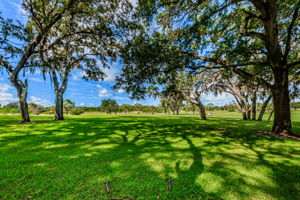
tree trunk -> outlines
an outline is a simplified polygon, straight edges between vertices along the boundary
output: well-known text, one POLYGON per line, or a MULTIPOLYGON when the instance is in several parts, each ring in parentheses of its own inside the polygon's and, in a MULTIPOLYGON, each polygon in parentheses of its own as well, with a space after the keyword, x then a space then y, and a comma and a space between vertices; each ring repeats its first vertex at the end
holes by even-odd
POLYGON ((288 75, 289 71, 288 67, 286 67, 274 72, 275 78, 275 84, 273 88, 272 87, 272 92, 274 108, 274 120, 273 125, 272 132, 276 134, 287 135, 293 135, 292 130, 291 120, 290 105, 289 88, 288 75))
POLYGON ((251 109, 249 105, 247 107, 247 120, 250 120, 251 118, 251 109))
POLYGON ((59 90, 57 93, 56 91, 55 106, 55 120, 64 120, 63 111, 63 95, 59 90))
POLYGON ((256 105, 257 97, 256 90, 253 95, 251 100, 252 102, 251 110, 252 114, 252 120, 256 120, 256 108, 257 110, 256 105))
POLYGON ((270 113, 269 117, 268 118, 268 123, 270 121, 274 111, 272 110, 270 113))
POLYGON ((245 104, 243 100, 240 101, 237 96, 233 95, 235 99, 235 101, 234 101, 236 105, 241 112, 242 114, 242 118, 243 120, 247 120, 247 110, 245 104))
POLYGON ((202 105, 199 105, 198 108, 199 108, 200 116, 201 120, 207 120, 205 109, 206 108, 202 105))
POLYGON ((18 90, 18 93, 19 101, 21 114, 22 118, 22 122, 30 122, 29 111, 28 112, 27 96, 27 90, 25 91, 23 90, 19 92, 21 93, 20 95, 18 90))
POLYGON ((246 109, 243 108, 241 112, 242 112, 242 114, 243 120, 247 120, 247 114, 246 109))
POLYGON ((262 121, 263 116, 268 105, 270 100, 272 99, 272 95, 269 95, 268 97, 264 102, 261 109, 259 116, 257 120, 260 121, 262 121))
POLYGON ((55 120, 64 120, 63 109, 63 97, 65 90, 66 92, 68 82, 68 78, 70 71, 70 69, 69 68, 65 69, 65 71, 64 72, 57 70, 59 75, 61 76, 61 86, 58 80, 56 70, 54 66, 52 66, 51 71, 55 94, 55 120))
POLYGON ((30 122, 29 112, 28 109, 27 98, 28 92, 27 88, 28 88, 27 80, 26 79, 24 84, 21 80, 17 80, 15 81, 11 81, 12 83, 15 87, 16 88, 19 101, 20 109, 22 120, 22 122, 30 122))

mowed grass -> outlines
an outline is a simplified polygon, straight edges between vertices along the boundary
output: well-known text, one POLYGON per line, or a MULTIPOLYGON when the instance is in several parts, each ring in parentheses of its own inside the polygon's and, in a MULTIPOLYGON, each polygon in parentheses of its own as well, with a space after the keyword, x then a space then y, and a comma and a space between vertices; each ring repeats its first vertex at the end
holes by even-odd
MULTIPOLYGON (((109 199, 113 198, 154 199, 251 199, 255 200, 272 199, 300 199, 300 141, 257 135, 250 132, 254 130, 270 130, 271 122, 240 121, 235 113, 216 113, 207 121, 201 121, 195 116, 180 116, 144 115, 129 116, 115 115, 109 116, 85 115, 77 117, 69 117, 64 121, 44 121, 27 124, 15 124, 21 118, 14 116, 0 116, 0 199, 109 199), (104 181, 109 181, 110 194, 106 195, 104 188, 104 181), (166 179, 172 179, 172 191, 168 191, 166 179)), ((297 111, 293 115, 295 132, 300 132, 300 123, 297 111)), ((34 120, 51 120, 52 116, 33 117, 34 120)))

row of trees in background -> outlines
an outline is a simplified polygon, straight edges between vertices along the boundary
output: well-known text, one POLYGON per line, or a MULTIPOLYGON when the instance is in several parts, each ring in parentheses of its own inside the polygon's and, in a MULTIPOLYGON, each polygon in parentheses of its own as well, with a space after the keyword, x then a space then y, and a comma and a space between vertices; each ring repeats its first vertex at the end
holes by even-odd
MULTIPOLYGON (((29 103, 28 106, 28 112, 34 114, 34 115, 38 115, 43 113, 52 114, 56 114, 55 110, 57 109, 54 107, 45 107, 41 105, 34 103, 29 103)), ((69 99, 65 99, 63 105, 63 112, 67 114, 71 114, 78 115, 84 112, 83 110, 76 107, 75 106, 75 102, 73 102, 69 99)), ((0 113, 5 113, 3 114, 10 113, 20 113, 21 111, 19 102, 12 102, 2 107, 0 106, 0 113)))
MULTIPOLYGON (((191 104, 186 101, 182 101, 179 106, 177 111, 176 109, 174 113, 173 107, 169 107, 167 103, 162 99, 160 105, 157 106, 143 105, 139 103, 132 104, 134 105, 126 104, 118 105, 115 99, 106 99, 102 100, 100 107, 76 107, 74 102, 69 99, 65 99, 63 105, 63 112, 66 114, 79 115, 85 112, 104 112, 108 114, 117 113, 123 113, 125 114, 133 112, 140 113, 158 113, 171 114, 176 115, 180 113, 191 114, 195 114, 199 112, 199 108, 195 104, 191 104)), ((207 105, 204 105, 204 109, 209 112, 208 113, 216 111, 233 112, 241 112, 241 111, 235 102, 221 106, 217 106, 212 103, 208 103, 207 105)), ((44 114, 55 114, 55 106, 47 107, 38 104, 32 103, 27 104, 29 108, 29 112, 35 115, 44 114)), ((0 113, 4 114, 11 113, 20 113, 19 102, 11 102, 6 105, 2 106, 2 108, 0 104, 0 113)), ((273 105, 269 104, 265 108, 264 103, 266 102, 257 102, 257 110, 261 112, 262 108, 266 111, 271 114, 273 111, 273 105)), ((295 111, 300 109, 300 102, 292 102, 291 106, 295 111)))
POLYGON ((234 103, 237 108, 242 114, 242 120, 256 120, 261 121, 265 111, 272 98, 270 91, 255 82, 245 80, 244 78, 237 76, 229 76, 221 71, 222 72, 215 72, 211 73, 206 71, 194 75, 189 72, 181 72, 174 75, 172 79, 165 82, 162 91, 158 92, 162 105, 170 109, 177 114, 184 101, 198 109, 201 119, 206 120, 206 109, 201 100, 203 94, 211 93, 215 95, 222 94, 228 94, 234 97, 234 103), (257 117, 258 104, 259 100, 261 102, 259 115, 257 117))

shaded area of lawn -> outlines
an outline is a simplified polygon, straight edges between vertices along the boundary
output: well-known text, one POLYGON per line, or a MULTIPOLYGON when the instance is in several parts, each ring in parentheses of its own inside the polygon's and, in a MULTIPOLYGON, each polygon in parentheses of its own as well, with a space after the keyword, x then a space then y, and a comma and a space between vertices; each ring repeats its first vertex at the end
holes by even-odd
MULTIPOLYGON (((249 130, 269 129, 270 123, 264 122, 247 122, 239 120, 221 119, 232 123, 222 122, 218 119, 206 121, 201 121, 194 117, 183 117, 107 116, 95 117, 86 118, 71 118, 65 121, 36 123, 22 125, 10 123, 17 120, 13 117, 0 117, 0 199, 109 199, 105 194, 103 181, 110 180, 111 198, 154 199, 299 199, 300 193, 300 142, 291 140, 251 134, 249 130), (167 189, 166 178, 171 178, 173 187, 170 193, 167 189)), ((35 119, 48 120, 47 116, 35 119)))

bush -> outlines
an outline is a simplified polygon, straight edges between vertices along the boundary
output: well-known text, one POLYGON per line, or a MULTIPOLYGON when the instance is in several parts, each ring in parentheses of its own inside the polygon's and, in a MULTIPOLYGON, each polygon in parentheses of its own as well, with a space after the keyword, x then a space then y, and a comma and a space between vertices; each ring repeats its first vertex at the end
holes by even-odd
POLYGON ((72 110, 71 108, 70 114, 73 115, 80 115, 85 112, 84 111, 84 110, 77 108, 73 108, 72 110))
POLYGON ((35 115, 38 115, 45 111, 43 107, 43 106, 33 103, 30 103, 29 105, 28 103, 29 111, 30 112, 35 115))
POLYGON ((231 112, 235 112, 235 109, 231 107, 232 108, 228 108, 228 111, 231 112))
POLYGON ((3 106, 5 107, 0 108, 0 113, 6 114, 9 113, 18 113, 19 112, 17 108, 11 108, 7 106, 3 106))

